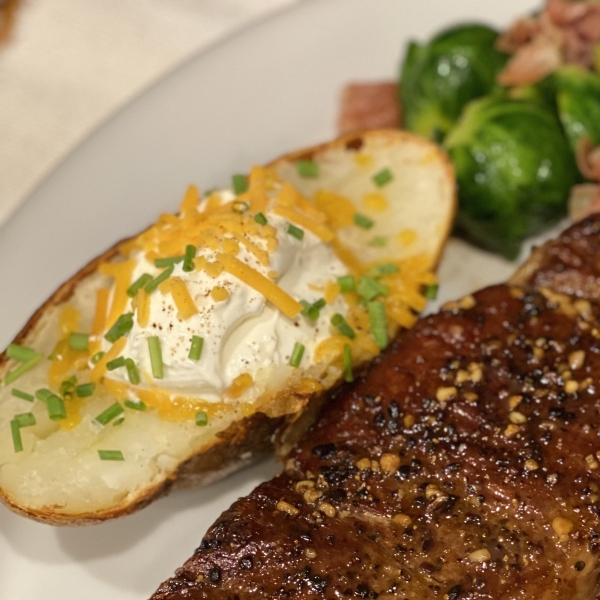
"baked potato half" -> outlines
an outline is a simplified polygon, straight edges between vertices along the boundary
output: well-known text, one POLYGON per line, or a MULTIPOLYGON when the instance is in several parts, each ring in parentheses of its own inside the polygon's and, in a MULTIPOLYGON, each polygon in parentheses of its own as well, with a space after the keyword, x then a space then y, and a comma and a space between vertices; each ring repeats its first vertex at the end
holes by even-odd
POLYGON ((435 145, 404 132, 381 130, 346 136, 329 143, 288 154, 233 181, 233 191, 200 194, 191 186, 177 215, 163 215, 148 230, 112 248, 80 270, 41 306, 0 358, 0 498, 9 508, 27 517, 57 525, 84 525, 131 513, 171 490, 214 481, 272 449, 276 434, 285 446, 304 427, 308 408, 318 405, 328 391, 378 354, 399 329, 410 326, 426 301, 423 290, 436 284, 433 272, 451 228, 455 207, 455 185, 449 160, 435 145))

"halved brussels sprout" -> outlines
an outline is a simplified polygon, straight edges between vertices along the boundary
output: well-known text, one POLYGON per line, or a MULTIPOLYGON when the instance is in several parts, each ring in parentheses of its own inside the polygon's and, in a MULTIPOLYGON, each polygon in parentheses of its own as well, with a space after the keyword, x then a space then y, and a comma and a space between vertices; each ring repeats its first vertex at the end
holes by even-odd
POLYGON ((542 104, 496 96, 473 101, 465 108, 462 118, 448 135, 444 144, 455 166, 459 190, 460 204, 457 225, 459 233, 479 245, 512 259, 518 255, 523 238, 538 233, 565 214, 567 193, 579 177, 568 141, 555 114, 542 104))
POLYGON ((400 94, 404 118, 404 127, 408 130, 426 137, 440 140, 453 125, 460 115, 465 104, 471 100, 488 94, 496 85, 496 76, 506 62, 507 55, 495 49, 494 44, 498 34, 495 30, 483 25, 474 24, 455 27, 441 32, 427 44, 421 45, 413 42, 409 45, 406 58, 401 68, 400 94))
POLYGON ((559 116, 574 152, 576 152, 578 144, 581 138, 586 137, 595 145, 600 145, 600 75, 576 66, 564 66, 552 75, 556 91, 556 99, 559 116))

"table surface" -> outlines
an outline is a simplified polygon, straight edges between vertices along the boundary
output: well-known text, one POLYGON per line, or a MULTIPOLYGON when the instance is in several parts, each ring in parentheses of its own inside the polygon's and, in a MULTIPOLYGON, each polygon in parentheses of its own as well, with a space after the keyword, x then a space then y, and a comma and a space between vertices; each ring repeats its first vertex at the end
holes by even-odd
POLYGON ((203 49, 253 21, 298 2, 292 0, 20 0, 8 36, 0 45, 0 228, 32 191, 83 139, 121 107, 166 73, 203 49))

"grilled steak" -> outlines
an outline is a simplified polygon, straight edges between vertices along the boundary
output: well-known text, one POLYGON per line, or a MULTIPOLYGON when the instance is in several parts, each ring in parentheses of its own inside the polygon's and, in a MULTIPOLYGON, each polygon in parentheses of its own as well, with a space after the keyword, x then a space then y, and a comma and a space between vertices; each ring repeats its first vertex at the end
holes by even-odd
POLYGON ((423 319, 385 352, 359 381, 338 390, 303 440, 291 451, 284 473, 237 501, 210 529, 192 557, 155 594, 152 600, 209 599, 213 600, 351 598, 542 600, 591 600, 600 598, 600 380, 600 305, 581 296, 582 289, 595 298, 600 270, 600 218, 595 217, 575 226, 535 255, 535 268, 522 269, 510 284, 491 287, 446 306, 440 313, 423 319))

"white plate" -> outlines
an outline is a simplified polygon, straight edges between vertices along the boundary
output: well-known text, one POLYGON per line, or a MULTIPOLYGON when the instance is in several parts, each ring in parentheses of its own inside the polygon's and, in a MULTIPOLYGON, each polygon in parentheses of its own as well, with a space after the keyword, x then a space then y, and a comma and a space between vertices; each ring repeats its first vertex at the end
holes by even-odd
MULTIPOLYGON (((206 188, 228 183, 230 175, 299 147, 333 137, 338 95, 345 81, 394 78, 407 39, 425 39, 444 26, 458 22, 482 20, 500 27, 539 3, 528 0, 493 2, 467 0, 307 0, 292 9, 275 15, 191 60, 140 97, 93 134, 36 191, 0 233, 0 349, 6 346, 41 302, 79 267, 117 240, 143 229, 162 211, 175 211, 187 183, 197 182, 206 188)), ((132 516, 93 527, 79 529, 55 528, 25 520, 0 507, 0 598, 26 600, 57 598, 64 600, 129 600, 146 598, 192 553, 209 525, 236 498, 276 471, 275 464, 265 463, 207 488, 175 494, 132 516)), ((502 280, 514 266, 452 242, 441 272, 445 297, 452 297, 485 283, 502 280)))

